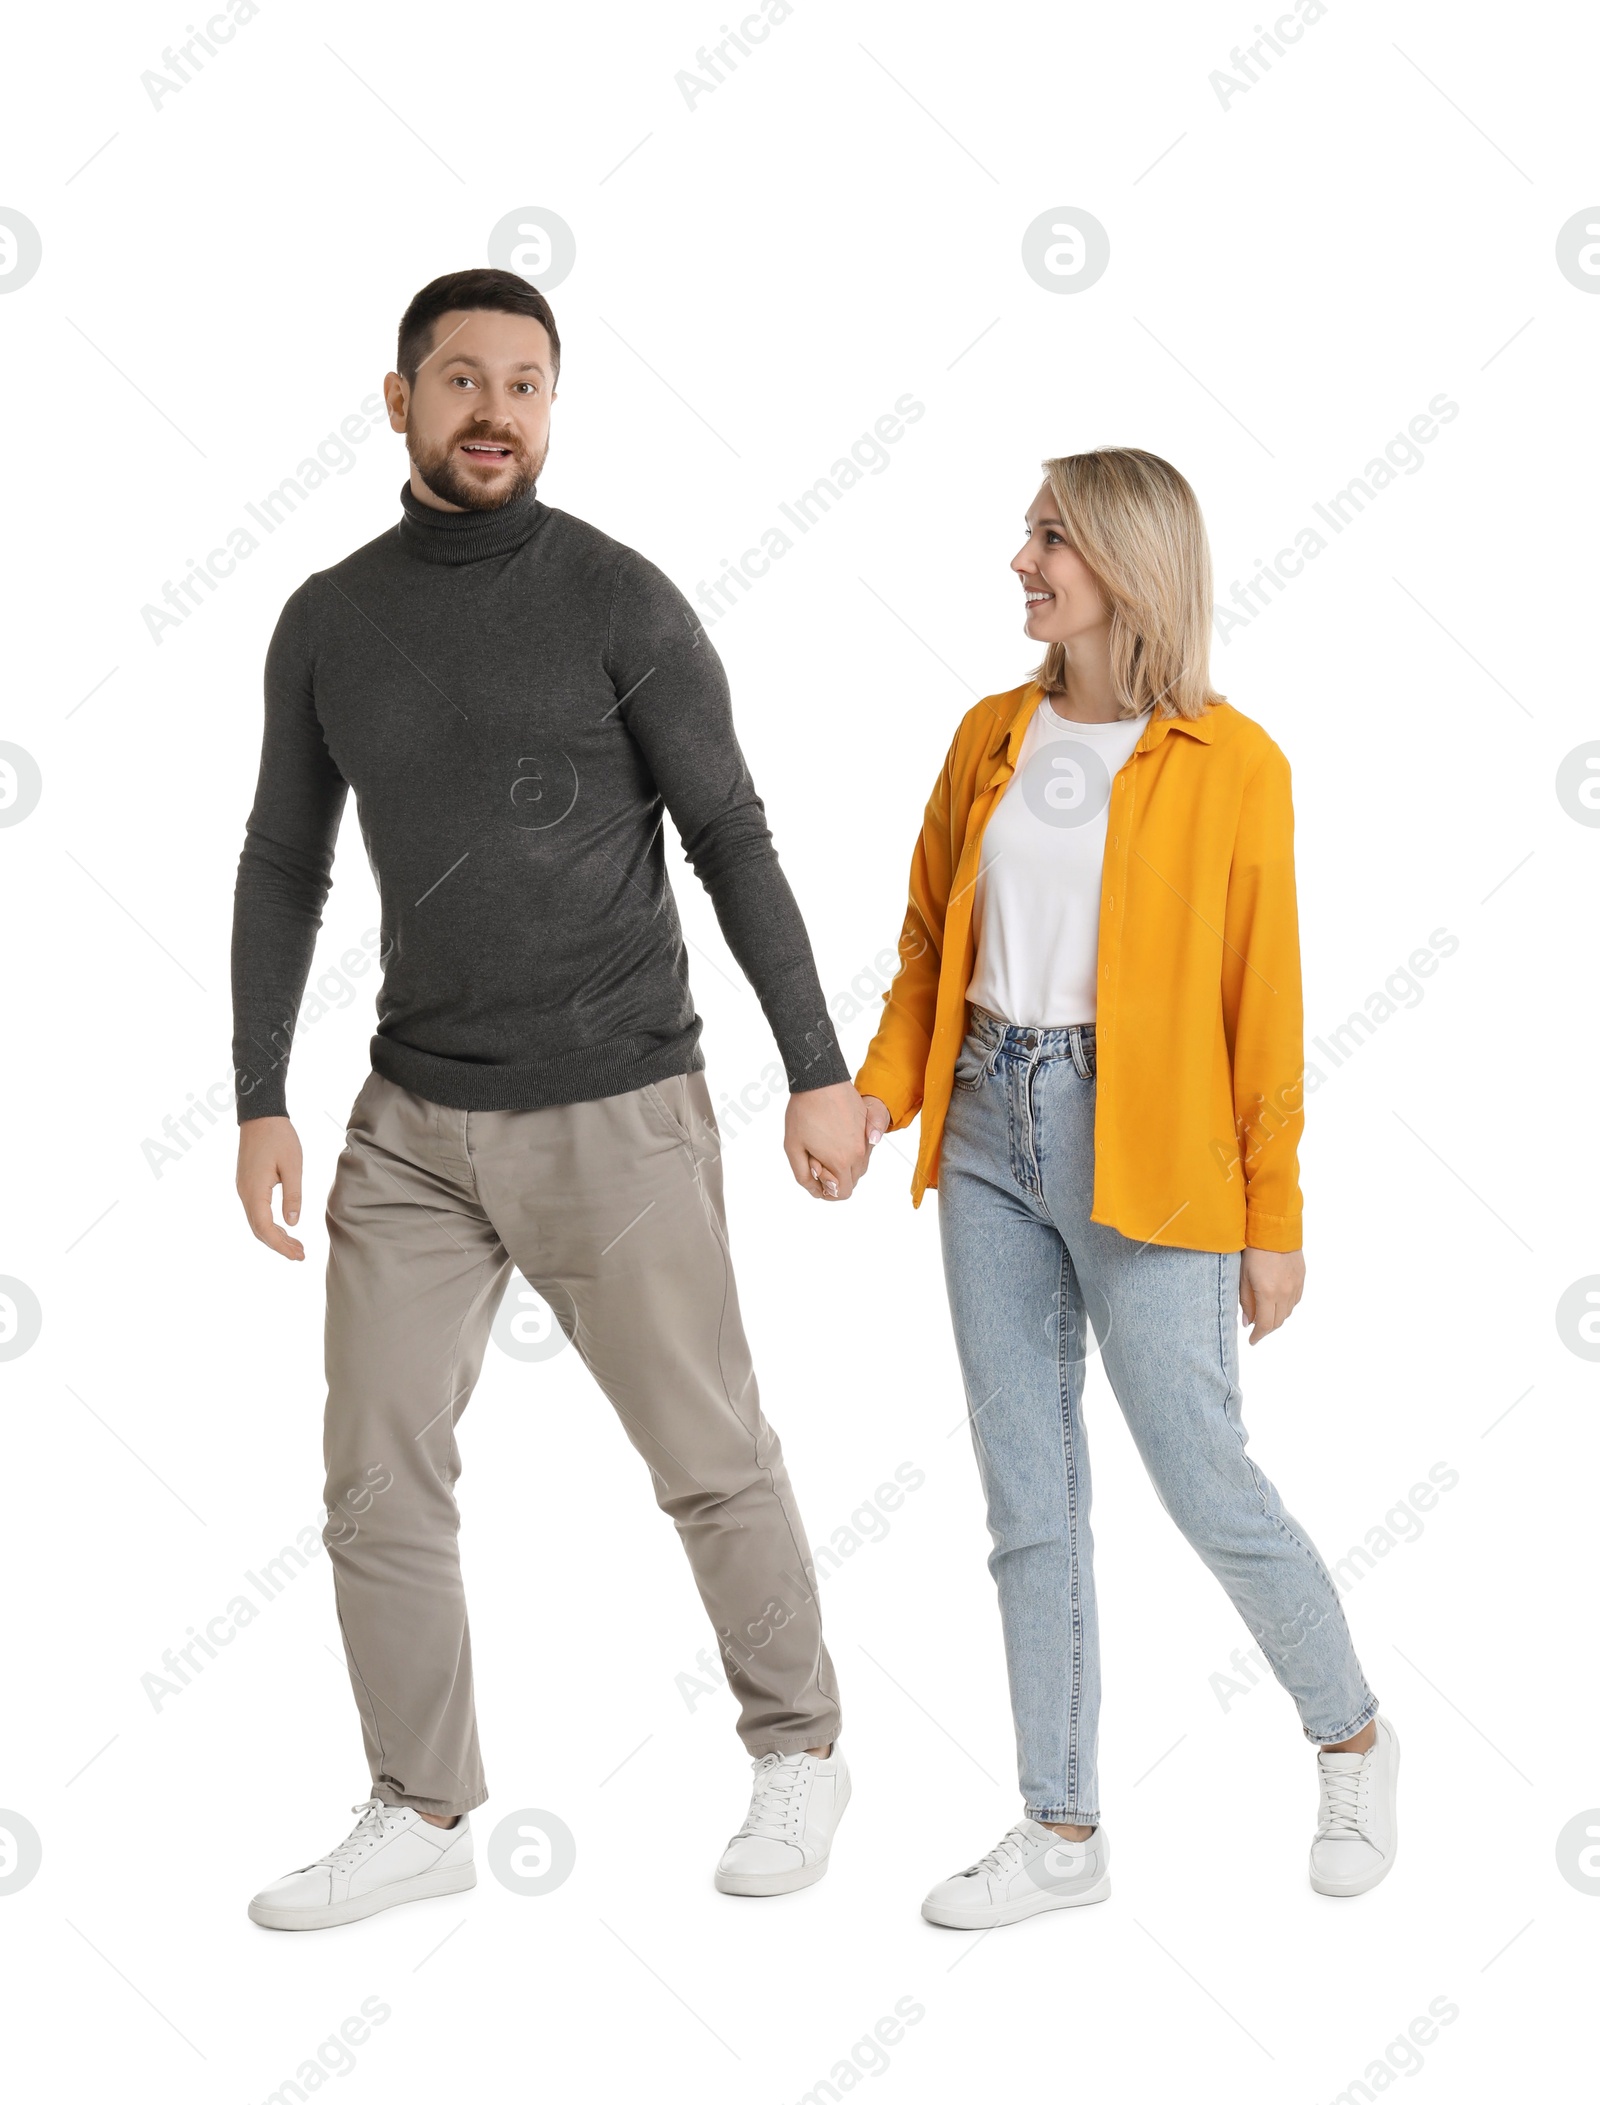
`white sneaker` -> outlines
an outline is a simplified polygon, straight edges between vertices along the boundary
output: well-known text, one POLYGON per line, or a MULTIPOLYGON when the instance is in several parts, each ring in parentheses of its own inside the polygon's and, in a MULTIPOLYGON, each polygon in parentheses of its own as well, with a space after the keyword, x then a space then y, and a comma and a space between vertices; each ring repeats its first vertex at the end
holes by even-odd
POLYGON ((1318 1752, 1319 1821, 1310 1852, 1310 1883, 1321 1894, 1343 1897, 1353 1896, 1374 1887, 1391 1869, 1397 1850, 1397 1781, 1400 1749, 1397 1736, 1385 1713, 1376 1718, 1377 1739, 1365 1754, 1318 1752))
POLYGON ((361 1818, 346 1841, 324 1857, 269 1884, 249 1903, 248 1916, 259 1925, 280 1930, 317 1929, 353 1921, 402 1903, 468 1889, 476 1885, 469 1817, 463 1814, 451 1829, 434 1827, 409 1807, 394 1807, 372 1798, 353 1808, 361 1818))
POLYGON ((1093 1904, 1109 1898, 1109 1842, 1103 1825, 1082 1841, 1070 1841, 1041 1823, 1025 1818, 983 1857, 965 1871, 936 1884, 922 1904, 922 1918, 937 1925, 959 1929, 986 1929, 1011 1923, 1053 1909, 1093 1904))
POLYGON ((847 1767, 836 1743, 826 1758, 798 1752, 782 1756, 772 1753, 753 1761, 754 1782, 748 1816, 719 1859, 714 1881, 717 1891, 740 1896, 766 1896, 792 1892, 820 1880, 826 1872, 833 1833, 849 1800, 851 1788, 847 1767))

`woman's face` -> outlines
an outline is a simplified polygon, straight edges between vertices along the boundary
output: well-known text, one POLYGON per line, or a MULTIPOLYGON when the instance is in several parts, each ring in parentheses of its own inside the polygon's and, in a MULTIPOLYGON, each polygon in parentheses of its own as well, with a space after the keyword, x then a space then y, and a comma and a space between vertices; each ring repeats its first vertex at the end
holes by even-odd
POLYGON ((1038 642, 1067 644, 1109 624, 1110 611, 1089 568, 1069 544, 1049 482, 1044 483, 1026 514, 1028 537, 1010 566, 1020 579, 1025 593, 1025 634, 1038 642))

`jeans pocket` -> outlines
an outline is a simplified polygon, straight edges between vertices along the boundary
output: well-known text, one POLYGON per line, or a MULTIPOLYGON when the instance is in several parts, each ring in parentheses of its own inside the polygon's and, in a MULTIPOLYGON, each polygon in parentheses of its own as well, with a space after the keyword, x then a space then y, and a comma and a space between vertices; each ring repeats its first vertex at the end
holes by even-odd
POLYGON ((978 1088, 988 1073, 992 1056, 991 1049, 985 1042, 971 1034, 964 1041, 957 1058, 953 1079, 953 1088, 969 1092, 978 1088))

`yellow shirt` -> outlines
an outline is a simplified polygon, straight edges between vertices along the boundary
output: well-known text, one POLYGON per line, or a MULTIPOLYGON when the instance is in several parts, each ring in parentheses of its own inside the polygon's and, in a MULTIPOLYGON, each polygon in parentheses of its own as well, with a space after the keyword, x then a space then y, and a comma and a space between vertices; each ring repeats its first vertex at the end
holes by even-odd
MULTIPOLYGON (((1221 701, 1196 720, 1156 714, 1112 783, 1101 890, 1097 979, 1094 1218, 1133 1240, 1214 1251, 1299 1249, 1302 1235, 1297 1153, 1302 1123, 1302 1010, 1289 764, 1262 727, 1221 701)), ((913 858, 898 969, 856 1086, 886 1103, 897 1131, 922 1114, 912 1201, 937 1184, 939 1149, 957 1055, 968 1025, 966 993, 973 967, 972 903, 984 829, 1013 773, 1041 689, 1035 683, 980 702, 963 718, 929 802, 913 858)))

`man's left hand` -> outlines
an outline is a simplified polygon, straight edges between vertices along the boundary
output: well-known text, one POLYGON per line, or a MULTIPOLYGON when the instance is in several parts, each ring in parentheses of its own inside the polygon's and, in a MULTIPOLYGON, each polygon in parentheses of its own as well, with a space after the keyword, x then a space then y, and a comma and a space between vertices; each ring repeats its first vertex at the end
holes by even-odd
POLYGON ((790 1095, 786 1114, 784 1148, 796 1181, 813 1196, 831 1200, 848 1198, 868 1165, 865 1105, 853 1085, 847 1082, 790 1095))

